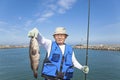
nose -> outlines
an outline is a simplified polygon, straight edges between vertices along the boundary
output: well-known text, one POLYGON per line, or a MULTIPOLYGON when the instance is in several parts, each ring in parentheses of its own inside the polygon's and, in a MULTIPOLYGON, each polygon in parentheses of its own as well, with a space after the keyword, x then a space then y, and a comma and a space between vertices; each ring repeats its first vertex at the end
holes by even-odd
POLYGON ((62 36, 63 35, 59 34, 58 37, 61 38, 62 36))

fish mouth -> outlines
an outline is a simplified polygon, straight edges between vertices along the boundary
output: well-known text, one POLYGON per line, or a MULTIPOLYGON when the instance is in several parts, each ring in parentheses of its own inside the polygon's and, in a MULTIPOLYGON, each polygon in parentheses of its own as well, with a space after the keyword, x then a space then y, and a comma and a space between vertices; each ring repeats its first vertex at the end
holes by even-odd
POLYGON ((38 75, 37 71, 36 73, 35 71, 34 76, 37 80, 38 75))

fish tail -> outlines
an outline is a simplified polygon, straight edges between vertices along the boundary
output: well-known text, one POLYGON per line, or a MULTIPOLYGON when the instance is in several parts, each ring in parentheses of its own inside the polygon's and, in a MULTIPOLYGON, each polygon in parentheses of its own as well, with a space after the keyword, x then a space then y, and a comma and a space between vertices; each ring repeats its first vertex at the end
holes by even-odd
POLYGON ((34 76, 37 80, 38 75, 37 71, 34 72, 34 76))

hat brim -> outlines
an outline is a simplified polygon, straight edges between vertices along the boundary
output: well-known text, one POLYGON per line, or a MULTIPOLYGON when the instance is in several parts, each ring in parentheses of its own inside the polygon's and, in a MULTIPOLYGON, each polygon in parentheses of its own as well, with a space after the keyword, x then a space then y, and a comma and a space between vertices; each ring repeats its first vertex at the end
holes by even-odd
POLYGON ((60 33, 54 33, 53 36, 57 34, 63 34, 67 36, 70 36, 68 34, 60 33))

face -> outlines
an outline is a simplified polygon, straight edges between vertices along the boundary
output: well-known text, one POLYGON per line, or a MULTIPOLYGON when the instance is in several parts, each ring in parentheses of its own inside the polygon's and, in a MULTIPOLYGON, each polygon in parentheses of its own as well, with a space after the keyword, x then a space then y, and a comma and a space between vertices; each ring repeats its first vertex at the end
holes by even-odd
POLYGON ((56 44, 63 45, 65 41, 65 40, 67 37, 67 35, 65 34, 56 34, 54 35, 55 41, 58 43, 56 44))

